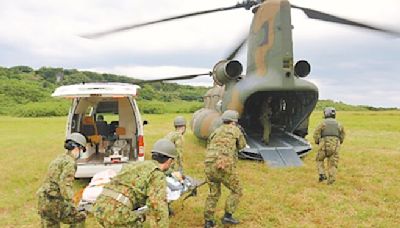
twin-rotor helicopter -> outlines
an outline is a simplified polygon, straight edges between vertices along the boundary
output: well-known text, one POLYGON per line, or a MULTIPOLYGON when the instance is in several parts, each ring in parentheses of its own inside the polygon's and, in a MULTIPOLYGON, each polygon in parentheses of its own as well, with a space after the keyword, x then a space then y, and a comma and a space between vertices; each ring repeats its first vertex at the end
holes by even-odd
POLYGON ((300 158, 305 155, 311 150, 311 146, 304 138, 308 133, 309 118, 318 101, 318 89, 316 85, 304 78, 310 73, 310 66, 307 61, 301 60, 295 63, 293 57, 293 47, 291 15, 291 9, 301 10, 310 18, 318 20, 353 26, 380 32, 388 33, 395 36, 400 36, 398 32, 385 29, 335 16, 327 13, 291 4, 288 0, 248 0, 231 6, 195 12, 143 23, 120 27, 101 32, 82 35, 83 37, 93 39, 120 32, 165 22, 196 16, 238 9, 248 10, 253 17, 249 33, 230 54, 229 56, 217 63, 211 71, 200 74, 185 75, 155 80, 150 80, 146 82, 192 79, 199 76, 208 75, 212 76, 214 83, 213 87, 204 95, 204 107, 194 113, 191 123, 192 130, 198 138, 205 139, 222 123, 221 116, 224 111, 229 109, 238 111, 240 115, 239 122, 246 135, 248 146, 240 153, 241 157, 250 159, 263 160, 273 167, 292 166, 298 166, 302 165, 300 158), (259 120, 263 114, 262 103, 270 99, 270 118, 272 129, 269 144, 262 143, 262 133, 263 127, 259 120), (247 42, 247 66, 244 75, 242 63, 234 59, 239 51, 247 42))

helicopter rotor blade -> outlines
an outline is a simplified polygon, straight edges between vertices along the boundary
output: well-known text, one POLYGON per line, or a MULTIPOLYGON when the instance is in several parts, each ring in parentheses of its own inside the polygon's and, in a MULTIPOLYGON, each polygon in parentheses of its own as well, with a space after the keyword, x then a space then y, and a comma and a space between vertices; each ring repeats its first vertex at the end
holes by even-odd
POLYGON ((398 36, 400 36, 400 32, 390 30, 386 29, 380 28, 366 24, 361 23, 350 20, 336 16, 326 13, 308 8, 298 6, 294 5, 291 5, 292 8, 299 9, 303 11, 309 18, 314 19, 330 22, 347 25, 354 26, 381 32, 387 33, 391 35, 398 36))
POLYGON ((237 54, 241 49, 243 47, 247 40, 247 35, 239 44, 230 54, 226 59, 229 60, 231 60, 235 58, 237 54))
POLYGON ((223 7, 214 9, 195 12, 176 16, 166 18, 148 22, 137 24, 124 26, 116 28, 101 32, 85 34, 81 35, 80 36, 84 38, 93 39, 102 37, 111 34, 129 30, 155 24, 174 20, 186 18, 196 16, 213 13, 218 12, 231 10, 241 8, 249 9, 253 7, 254 5, 258 4, 258 1, 252 0, 246 0, 233 6, 227 7, 223 7))
POLYGON ((146 83, 161 82, 166 81, 170 81, 181 80, 192 79, 201 76, 210 75, 208 76, 212 75, 212 72, 208 72, 208 73, 197 74, 185 75, 171 77, 160 79, 148 80, 144 80, 139 83, 139 84, 146 83))

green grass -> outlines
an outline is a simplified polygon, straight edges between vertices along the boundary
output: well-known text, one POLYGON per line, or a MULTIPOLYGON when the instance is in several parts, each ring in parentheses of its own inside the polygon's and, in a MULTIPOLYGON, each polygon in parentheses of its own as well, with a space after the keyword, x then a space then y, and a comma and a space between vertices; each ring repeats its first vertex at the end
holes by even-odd
MULTIPOLYGON (((270 169, 261 162, 239 160, 238 168, 244 190, 244 194, 236 215, 242 222, 238 227, 398 227, 400 223, 400 161, 400 111, 379 112, 364 111, 362 112, 338 112, 338 119, 345 127, 347 136, 341 150, 337 182, 332 186, 318 183, 315 162, 315 149, 304 159, 305 165, 299 168, 270 169)), ((65 131, 65 117, 49 118, 24 118, 0 117, 0 227, 38 227, 40 222, 35 207, 36 203, 35 192, 39 186, 50 161, 63 151, 62 147, 65 131)), ((182 210, 182 201, 174 202, 173 207, 177 215, 171 219, 171 227, 203 227, 203 206, 208 187, 202 187, 199 191, 199 195, 186 201, 182 210)), ((200 141, 188 130, 184 144, 184 161, 186 173, 197 178, 203 178, 204 142, 200 141)), ((153 143, 172 129, 172 121, 176 114, 146 115, 142 117, 150 122, 145 127, 145 139, 147 156, 153 143)), ((321 111, 312 115, 310 126, 310 134, 321 119, 321 111)), ((228 192, 225 188, 217 209, 217 218, 223 215, 223 205, 228 192)), ((97 227, 94 217, 89 217, 87 223, 91 227, 97 227)), ((76 187, 82 186, 85 182, 80 181, 76 187)), ((183 114, 188 119, 192 118, 190 114, 183 114)))

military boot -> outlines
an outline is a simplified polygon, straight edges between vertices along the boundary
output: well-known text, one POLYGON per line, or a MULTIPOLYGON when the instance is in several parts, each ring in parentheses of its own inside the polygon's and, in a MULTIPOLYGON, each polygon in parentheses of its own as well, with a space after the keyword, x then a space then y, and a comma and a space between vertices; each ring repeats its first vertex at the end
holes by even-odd
POLYGON ((239 224, 239 221, 233 218, 231 213, 227 213, 227 211, 224 216, 221 220, 222 224, 239 224))
POLYGON ((213 221, 207 220, 205 222, 204 228, 211 228, 215 227, 215 225, 213 221))
POLYGON ((319 177, 319 182, 321 182, 325 180, 327 180, 327 178, 325 174, 320 174, 319 177))

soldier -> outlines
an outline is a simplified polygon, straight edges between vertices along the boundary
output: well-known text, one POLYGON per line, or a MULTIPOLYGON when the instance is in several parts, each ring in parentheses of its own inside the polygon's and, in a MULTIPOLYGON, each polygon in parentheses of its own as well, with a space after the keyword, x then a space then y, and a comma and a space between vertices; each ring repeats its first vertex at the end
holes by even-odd
POLYGON ((319 176, 319 183, 327 179, 327 184, 333 184, 335 181, 339 158, 339 149, 344 140, 345 134, 343 126, 335 119, 336 115, 335 109, 331 107, 324 108, 324 115, 325 119, 316 129, 313 136, 315 141, 315 143, 319 145, 318 151, 316 159, 319 176), (324 167, 324 161, 326 157, 328 161, 328 178, 326 177, 324 167))
POLYGON ((183 134, 185 133, 186 129, 186 122, 185 118, 181 116, 178 116, 174 119, 174 123, 175 131, 169 132, 165 137, 165 139, 167 139, 171 141, 175 145, 177 152, 177 156, 176 163, 174 163, 171 167, 171 168, 167 173, 169 174, 173 172, 179 172, 179 174, 175 173, 175 175, 182 178, 183 172, 183 134))
POLYGON ((117 176, 113 177, 111 182, 105 185, 103 191, 97 199, 93 207, 94 215, 99 223, 104 227, 142 227, 145 217, 136 211, 140 207, 148 206, 150 215, 154 218, 155 227, 168 227, 169 223, 167 202, 166 195, 166 180, 163 171, 167 171, 177 156, 176 148, 173 143, 166 139, 160 139, 154 145, 152 151, 152 157, 153 161, 147 161, 129 164, 125 165, 117 176))
POLYGON ((204 213, 205 221, 205 227, 215 227, 214 214, 216 206, 221 194, 221 183, 227 187, 231 192, 230 196, 226 200, 224 217, 221 220, 223 224, 237 224, 240 222, 235 219, 232 216, 239 202, 239 199, 242 195, 242 190, 236 170, 236 164, 238 157, 238 152, 245 147, 246 143, 245 137, 237 125, 238 117, 239 116, 238 112, 231 110, 227 110, 222 115, 223 125, 218 128, 209 136, 208 141, 207 152, 205 162, 205 170, 206 178, 210 191, 205 203, 205 209, 204 213))
POLYGON ((97 117, 97 121, 104 121, 104 116, 102 115, 98 115, 97 117))
POLYGON ((260 121, 262 126, 263 126, 263 135, 262 140, 265 144, 269 144, 270 137, 271 131, 271 121, 272 109, 271 105, 272 97, 267 97, 267 98, 263 103, 261 107, 260 121))
MULTIPOLYGON (((182 182, 184 181, 183 170, 183 134, 185 133, 186 129, 186 122, 185 118, 181 116, 177 116, 174 120, 174 124, 175 130, 168 133, 164 138, 170 140, 175 145, 177 152, 177 156, 176 163, 173 163, 169 170, 165 171, 166 176, 171 175, 178 179, 181 183, 182 182)), ((174 215, 174 211, 169 203, 168 206, 169 215, 172 216, 174 215)))
POLYGON ((70 224, 70 227, 79 227, 84 226, 84 221, 87 215, 83 212, 79 212, 72 201, 73 195, 72 185, 73 183, 76 170, 76 165, 75 161, 79 158, 81 152, 86 150, 85 147, 87 142, 85 137, 79 133, 73 133, 67 137, 64 146, 67 152, 59 156, 50 163, 45 180, 37 192, 38 200, 38 212, 41 217, 41 221, 42 227, 60 227, 60 222, 67 224, 70 224))

